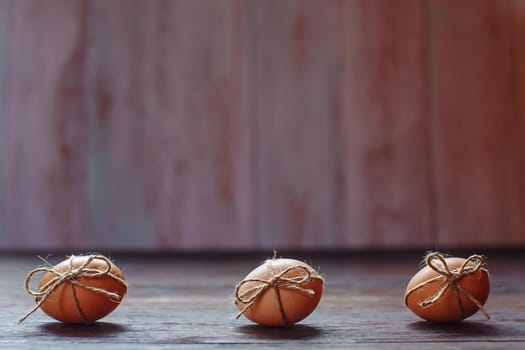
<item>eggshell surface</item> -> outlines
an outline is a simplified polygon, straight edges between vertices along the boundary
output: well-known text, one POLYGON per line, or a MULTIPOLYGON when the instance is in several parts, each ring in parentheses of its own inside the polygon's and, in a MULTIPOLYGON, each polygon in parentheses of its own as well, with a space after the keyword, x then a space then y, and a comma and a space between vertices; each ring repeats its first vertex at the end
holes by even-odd
MULTIPOLYGON (((460 291, 456 293, 452 284, 436 302, 430 305, 426 306, 421 305, 424 301, 428 300, 437 294, 448 282, 444 279, 434 281, 420 288, 414 289, 415 287, 440 275, 439 273, 428 266, 425 266, 412 277, 407 286, 405 296, 405 301, 408 308, 420 317, 426 320, 434 322, 458 322, 476 313, 479 309, 477 305, 470 300, 466 294, 460 291)), ((482 305, 484 305, 489 295, 490 288, 488 272, 484 269, 479 269, 474 274, 462 276, 458 283, 467 291, 482 305)), ((445 258, 446 263, 451 271, 459 271, 466 259, 454 257, 445 258)), ((475 263, 469 263, 466 267, 474 267, 475 263)))
MULTIPOLYGON (((276 327, 287 326, 300 321, 312 313, 319 303, 321 298, 323 286, 323 279, 312 267, 305 263, 294 259, 281 258, 267 260, 247 275, 243 280, 256 280, 271 281, 273 277, 292 267, 297 267, 290 270, 283 277, 289 279, 300 279, 309 273, 311 277, 302 283, 296 286, 302 289, 310 291, 310 293, 304 293, 297 289, 276 286, 267 288, 257 299, 255 303, 244 312, 244 316, 252 321, 262 325, 276 327), (279 296, 285 317, 283 318, 279 305, 279 296)), ((261 282, 254 281, 243 284, 239 290, 239 294, 257 286, 261 286, 261 282)), ((240 310, 246 306, 237 300, 236 303, 240 310)))
MULTIPOLYGON (((110 273, 118 278, 117 280, 109 275, 94 277, 80 277, 73 282, 66 280, 57 287, 42 304, 41 308, 45 313, 59 321, 76 324, 85 323, 91 323, 105 316, 111 312, 117 307, 127 291, 127 285, 123 283, 124 279, 122 271, 110 261, 111 265, 110 273), (83 287, 84 286, 96 288, 109 292, 118 294, 121 297, 117 300, 102 293, 83 287)), ((53 270, 57 273, 65 273, 73 269, 77 269, 87 262, 89 256, 73 256, 53 267, 53 270)), ((96 258, 87 265, 87 268, 101 271, 105 271, 108 267, 106 260, 96 258)), ((39 284, 39 291, 51 280, 57 276, 55 273, 47 272, 42 278, 39 284)))

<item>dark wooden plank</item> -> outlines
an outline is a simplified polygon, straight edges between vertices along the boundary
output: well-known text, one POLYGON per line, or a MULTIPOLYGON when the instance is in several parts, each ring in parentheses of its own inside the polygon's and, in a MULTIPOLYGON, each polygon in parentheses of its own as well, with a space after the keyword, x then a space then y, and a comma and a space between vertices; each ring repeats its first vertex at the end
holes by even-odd
POLYGON ((337 22, 338 2, 299 1, 258 1, 252 2, 254 56, 256 108, 256 122, 254 126, 257 160, 255 171, 257 198, 257 247, 270 249, 284 247, 292 248, 331 247, 338 245, 334 224, 334 196, 333 121, 337 73, 337 22))
POLYGON ((7 104, 10 108, 3 118, 4 128, 8 131, 3 141, 5 156, 3 161, 8 185, 2 193, 5 203, 5 217, 6 233, 1 243, 5 248, 51 247, 65 250, 73 244, 78 245, 85 238, 84 203, 84 153, 86 138, 83 114, 83 73, 85 38, 85 12, 84 1, 52 0, 47 2, 29 1, 13 1, 12 17, 13 26, 10 50, 10 84, 7 104))
POLYGON ((341 43, 343 55, 339 100, 340 106, 336 126, 339 162, 337 190, 339 214, 338 223, 342 232, 342 245, 352 247, 433 246, 433 236, 429 218, 431 197, 429 190, 429 175, 432 170, 429 166, 428 151, 429 142, 426 97, 425 19, 423 15, 424 2, 418 0, 397 2, 363 0, 342 2, 341 15, 341 43))
POLYGON ((445 246, 456 245, 511 245, 523 242, 523 236, 519 221, 523 214, 519 205, 519 187, 522 180, 519 176, 517 138, 524 139, 517 133, 518 127, 513 90, 511 14, 510 2, 469 0, 460 2, 452 1, 429 1, 429 14, 430 70, 433 143, 437 200, 437 225, 439 232, 439 243, 445 246))
MULTIPOLYGON (((14 320, 33 304, 30 296, 23 294, 21 281, 31 266, 40 262, 35 258, 0 257, 0 265, 5 272, 0 284, 4 295, 0 302, 3 311, 0 317, 1 347, 27 349, 37 347, 70 348, 109 347, 117 349, 130 348, 198 348, 287 348, 310 347, 325 349, 335 348, 380 349, 455 349, 509 349, 520 348, 525 340, 523 295, 525 288, 519 267, 525 263, 523 255, 518 252, 505 252, 498 254, 487 252, 491 274, 492 290, 487 305, 493 319, 485 321, 480 313, 458 325, 434 325, 420 321, 404 307, 402 297, 407 279, 417 271, 420 257, 412 253, 364 255, 326 255, 294 256, 300 259, 308 259, 314 266, 319 266, 326 281, 322 300, 317 310, 300 324, 290 329, 274 329, 255 326, 245 319, 233 320, 236 309, 231 302, 233 285, 260 262, 261 256, 244 257, 219 255, 154 258, 150 256, 116 257, 116 263, 123 268, 130 287, 128 294, 115 312, 93 327, 68 327, 55 322, 39 311, 21 325, 14 324, 14 320)), ((53 262, 60 261, 61 257, 52 257, 53 262)))

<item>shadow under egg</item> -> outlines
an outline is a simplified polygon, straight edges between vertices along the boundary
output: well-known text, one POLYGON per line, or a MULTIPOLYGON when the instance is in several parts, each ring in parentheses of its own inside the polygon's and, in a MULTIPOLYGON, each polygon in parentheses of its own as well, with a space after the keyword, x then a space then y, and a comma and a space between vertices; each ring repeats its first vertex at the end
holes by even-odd
POLYGON ((441 334, 445 336, 461 336, 484 337, 490 337, 511 335, 514 332, 507 326, 503 327, 485 322, 472 322, 466 321, 455 323, 436 323, 424 321, 419 321, 408 324, 408 327, 413 330, 421 332, 426 332, 430 333, 434 336, 437 334, 441 334))
POLYGON ((322 330, 313 326, 303 325, 293 325, 289 327, 270 327, 258 325, 243 325, 236 328, 241 333, 252 338, 265 339, 278 339, 282 340, 287 339, 309 339, 316 338, 322 335, 322 330))
POLYGON ((56 322, 48 322, 50 323, 45 323, 39 326, 40 330, 49 334, 61 337, 97 337, 110 336, 128 331, 126 327, 120 324, 105 322, 97 322, 90 324, 68 324, 56 322))

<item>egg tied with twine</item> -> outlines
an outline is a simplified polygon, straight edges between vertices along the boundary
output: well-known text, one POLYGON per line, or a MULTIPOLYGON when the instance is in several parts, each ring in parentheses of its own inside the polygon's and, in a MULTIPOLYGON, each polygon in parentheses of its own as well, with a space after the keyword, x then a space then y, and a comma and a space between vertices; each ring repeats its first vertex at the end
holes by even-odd
POLYGON ((270 276, 269 278, 250 277, 250 275, 235 286, 235 303, 240 310, 235 317, 237 319, 246 313, 258 303, 269 290, 273 290, 275 295, 277 307, 282 324, 287 327, 298 321, 290 318, 285 309, 282 295, 282 291, 293 291, 306 296, 312 297, 317 293, 314 289, 307 287, 312 281, 317 280, 323 282, 323 278, 306 266, 298 264, 294 264, 285 268, 279 272, 275 272, 271 264, 277 260, 273 259, 267 261, 267 271, 270 276))
POLYGON ((460 283, 465 277, 474 275, 481 271, 488 275, 488 271, 484 268, 485 260, 483 256, 479 255, 473 255, 463 261, 459 268, 451 269, 444 256, 437 252, 427 254, 425 262, 429 268, 438 273, 437 276, 422 282, 409 289, 405 295, 405 305, 409 306, 408 301, 409 297, 415 292, 421 290, 425 287, 437 282, 442 282, 442 286, 437 292, 418 303, 419 306, 424 309, 433 306, 443 298, 447 291, 452 290, 454 296, 459 308, 458 320, 465 318, 464 307, 461 296, 463 295, 483 313, 486 319, 490 319, 490 315, 488 311, 478 299, 460 283))
POLYGON ((36 311, 43 306, 60 286, 70 287, 74 305, 79 318, 82 323, 89 323, 93 321, 87 318, 80 305, 76 288, 81 288, 106 297, 111 302, 116 304, 120 303, 127 288, 127 284, 124 279, 111 271, 114 266, 108 258, 102 255, 90 255, 88 256, 80 256, 86 260, 78 267, 74 267, 74 258, 79 256, 70 256, 68 263, 68 268, 63 272, 57 270, 57 266, 53 267, 39 267, 29 272, 25 280, 25 288, 28 293, 36 298, 37 302, 35 306, 17 320, 19 324, 23 322, 36 311), (124 289, 124 293, 120 294, 116 292, 84 283, 85 279, 102 279, 109 278, 121 284, 124 289), (35 275, 43 272, 52 276, 47 282, 42 285, 36 290, 32 289, 30 285, 35 275), (102 268, 94 268, 89 265, 96 260, 100 260, 105 266, 102 268))

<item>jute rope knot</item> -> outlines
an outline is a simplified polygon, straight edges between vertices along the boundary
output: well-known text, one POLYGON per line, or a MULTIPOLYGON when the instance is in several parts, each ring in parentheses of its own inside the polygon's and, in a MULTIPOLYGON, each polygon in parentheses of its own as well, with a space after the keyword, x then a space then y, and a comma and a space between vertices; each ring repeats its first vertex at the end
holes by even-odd
POLYGON ((77 297, 75 286, 89 290, 93 292, 107 296, 112 302, 120 302, 122 297, 117 293, 111 292, 102 288, 94 287, 80 282, 81 279, 90 278, 94 278, 109 277, 121 283, 127 287, 126 282, 118 276, 110 272, 112 264, 110 260, 104 256, 100 255, 89 255, 84 264, 77 268, 73 268, 73 260, 75 256, 71 256, 69 260, 69 269, 64 272, 59 272, 51 267, 39 267, 29 272, 25 281, 25 288, 28 293, 36 298, 37 304, 24 315, 17 320, 17 323, 22 323, 32 314, 41 307, 56 289, 62 284, 67 283, 71 286, 75 306, 81 320, 86 323, 86 319, 80 307, 77 297), (33 290, 30 285, 33 277, 40 272, 52 273, 55 276, 37 290, 33 290), (104 269, 97 269, 88 267, 90 263, 95 260, 102 260, 106 265, 104 269))
POLYGON ((480 255, 473 255, 464 261, 459 269, 450 269, 446 262, 445 258, 439 253, 435 252, 427 255, 425 261, 428 266, 440 275, 417 285, 408 291, 405 296, 405 304, 407 304, 407 300, 410 294, 436 281, 444 281, 443 287, 435 294, 420 303, 420 306, 424 308, 432 305, 439 301, 441 297, 445 294, 447 290, 452 289, 458 301, 460 312, 460 319, 463 319, 463 307, 460 295, 463 294, 485 315, 486 319, 490 319, 490 315, 487 309, 467 290, 459 283, 463 277, 475 274, 480 271, 489 272, 483 268, 484 262, 484 258, 480 255))
POLYGON ((315 295, 314 290, 301 287, 302 284, 310 282, 313 279, 323 279, 319 276, 313 276, 311 271, 304 266, 299 265, 295 265, 289 267, 277 274, 274 274, 270 267, 270 271, 273 275, 271 279, 267 280, 255 278, 251 279, 246 279, 237 284, 235 288, 235 302, 245 305, 235 317, 237 319, 253 306, 268 289, 273 288, 276 294, 278 303, 279 311, 283 321, 286 326, 290 325, 283 307, 280 292, 280 288, 298 291, 306 295, 315 295), (242 292, 240 291, 243 286, 249 283, 257 283, 256 285, 242 292), (298 271, 300 275, 293 277, 286 277, 286 275, 293 271, 298 271))

